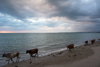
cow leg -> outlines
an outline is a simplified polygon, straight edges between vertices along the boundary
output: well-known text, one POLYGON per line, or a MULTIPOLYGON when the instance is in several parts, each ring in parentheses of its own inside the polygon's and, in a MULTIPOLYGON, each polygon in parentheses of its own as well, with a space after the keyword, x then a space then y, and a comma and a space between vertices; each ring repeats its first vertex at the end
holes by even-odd
POLYGON ((70 48, 70 52, 73 52, 71 50, 70 48))
POLYGON ((18 58, 17 56, 16 59, 16 63, 18 59, 18 58))
POLYGON ((20 58, 18 54, 18 58, 17 56, 18 60, 19 63, 19 58, 20 58))
POLYGON ((70 52, 72 52, 70 48, 69 51, 70 52))
POLYGON ((8 65, 9 63, 10 59, 9 61, 8 59, 8 65))
POLYGON ((19 55, 17 58, 17 59, 19 63, 19 55))
POLYGON ((32 53, 32 56, 33 57, 36 57, 34 56, 33 55, 32 53))
POLYGON ((38 58, 38 53, 36 53, 36 54, 38 58))
POLYGON ((87 43, 84 45, 87 46, 89 44, 87 43))
POLYGON ((30 58, 31 60, 31 55, 30 58))
POLYGON ((11 61, 14 63, 13 59, 11 57, 11 61))
POLYGON ((16 57, 16 61, 17 63, 17 59, 16 57))
POLYGON ((19 62, 19 56, 17 56, 16 62, 19 62))
POLYGON ((8 63, 9 65, 9 60, 8 63))
POLYGON ((30 60, 32 56, 30 53, 30 60))
POLYGON ((34 57, 34 55, 31 56, 35 58, 36 56, 36 52, 34 57))
POLYGON ((70 49, 67 51, 70 52, 70 49))
POLYGON ((74 47, 73 50, 74 52, 74 47))
POLYGON ((8 65, 10 60, 8 57, 8 60, 5 61, 8 61, 8 65))
POLYGON ((31 55, 30 53, 30 60, 31 58, 32 57, 33 57, 32 53, 31 55))
POLYGON ((69 48, 66 49, 69 50, 69 48))
POLYGON ((19 55, 17 59, 18 59, 18 63, 19 61, 19 55))
POLYGON ((88 46, 88 43, 87 44, 88 46))
POLYGON ((34 58, 35 58, 37 54, 36 52, 34 58))
POLYGON ((18 61, 19 63, 19 57, 20 59, 19 54, 18 52, 16 62, 18 61))

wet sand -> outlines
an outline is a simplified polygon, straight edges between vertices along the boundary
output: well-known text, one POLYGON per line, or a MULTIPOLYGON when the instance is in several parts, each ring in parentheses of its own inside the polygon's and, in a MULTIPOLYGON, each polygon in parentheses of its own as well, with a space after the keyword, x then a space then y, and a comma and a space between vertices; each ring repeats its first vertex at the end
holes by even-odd
POLYGON ((31 59, 27 60, 26 60, 19 62, 15 63, 11 63, 3 66, 1 67, 100 67, 100 62, 99 64, 100 60, 100 51, 99 53, 100 49, 100 41, 97 42, 93 44, 94 45, 90 44, 87 46, 82 45, 80 46, 75 47, 73 51, 72 49, 72 53, 67 50, 59 52, 53 53, 49 55, 41 57, 33 58, 30 60, 31 59))

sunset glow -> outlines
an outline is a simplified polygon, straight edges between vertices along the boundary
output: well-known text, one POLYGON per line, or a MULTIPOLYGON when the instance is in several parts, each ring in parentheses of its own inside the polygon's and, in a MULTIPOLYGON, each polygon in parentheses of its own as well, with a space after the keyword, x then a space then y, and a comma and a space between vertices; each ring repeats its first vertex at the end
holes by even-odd
POLYGON ((13 33, 15 32, 7 31, 0 31, 0 33, 13 33))

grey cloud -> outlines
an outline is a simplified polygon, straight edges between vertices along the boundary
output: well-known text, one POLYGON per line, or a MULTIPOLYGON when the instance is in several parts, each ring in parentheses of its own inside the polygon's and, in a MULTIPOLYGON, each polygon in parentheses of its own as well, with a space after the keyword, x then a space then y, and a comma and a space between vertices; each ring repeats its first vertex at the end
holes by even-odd
POLYGON ((76 30, 74 31, 83 32, 100 32, 100 0, 86 0, 90 2, 86 2, 85 0, 48 0, 49 3, 55 6, 56 6, 57 10, 56 9, 57 13, 51 16, 63 16, 69 18, 69 19, 77 22, 76 25, 77 23, 78 25, 78 22, 81 22, 85 24, 86 25, 82 25, 80 24, 79 26, 75 25, 73 28, 76 30), (66 1, 66 5, 63 5, 63 3, 65 3, 66 1), (89 19, 86 19, 87 16, 89 19), (82 19, 79 19, 80 18, 82 19), (91 25, 92 24, 94 25, 91 25))
POLYGON ((86 29, 84 26, 84 31, 91 32, 100 32, 100 23, 96 24, 95 24, 91 26, 86 27, 86 29))
POLYGON ((100 23, 93 23, 89 22, 87 23, 88 22, 84 23, 78 24, 77 23, 72 26, 74 30, 74 31, 81 32, 100 32, 100 23))
POLYGON ((22 15, 16 11, 18 11, 15 7, 11 2, 11 0, 0 0, 0 12, 2 13, 11 15, 16 17, 19 18, 23 17, 24 16, 20 16, 22 15))
POLYGON ((23 8, 23 6, 26 4, 21 4, 24 2, 24 0, 16 0, 18 1, 12 0, 0 0, 0 12, 4 14, 8 14, 19 19, 23 19, 23 18, 35 16, 35 13, 29 11, 23 8), (18 2, 20 3, 17 3, 18 2), (22 2, 22 3, 21 3, 21 2, 22 2))
POLYGON ((54 16, 62 16, 67 17, 71 19, 75 19, 79 16, 81 16, 86 15, 80 12, 79 13, 79 9, 78 6, 74 5, 73 6, 73 1, 71 2, 68 0, 64 1, 66 0, 48 0, 49 2, 50 3, 55 6, 56 6, 57 10, 55 11, 58 11, 56 15, 55 13, 54 16), (65 1, 66 3, 66 5, 62 5, 65 1), (68 6, 67 4, 68 2, 68 6), (61 3, 60 4, 60 2, 61 2, 61 3), (69 5, 69 3, 70 3, 70 4, 69 5))
POLYGON ((99 18, 100 16, 100 12, 99 14, 100 10, 100 6, 99 8, 100 4, 99 6, 100 1, 98 0, 89 0, 89 2, 85 2, 85 0, 48 0, 48 2, 57 7, 57 10, 55 10, 59 12, 58 13, 53 15, 56 16, 64 16, 73 20, 76 19, 81 16, 86 17, 95 18, 99 18), (66 5, 63 5, 63 3, 66 3, 66 5))
MULTIPOLYGON (((29 17, 36 17, 38 13, 39 14, 43 14, 42 16, 50 17, 55 16, 61 16, 62 18, 62 16, 72 19, 70 20, 74 20, 80 17, 80 16, 85 17, 95 18, 99 18, 100 16, 100 9, 99 5, 100 1, 98 0, 89 0, 89 2, 85 2, 85 0, 42 0, 46 2, 41 5, 38 6, 38 5, 38 4, 34 6, 35 5, 30 5, 30 2, 26 0, 16 0, 18 1, 12 0, 0 0, 0 12, 7 14, 8 14, 17 18, 21 19, 29 17), (52 10, 48 9, 50 8, 49 6, 47 10, 47 8, 43 8, 47 5, 44 4, 48 4, 50 6, 50 4, 52 9, 52 6, 55 6, 56 8, 52 10), (28 10, 23 7, 27 6, 33 11, 28 10), (39 6, 41 7, 40 9, 39 6), (37 9, 37 5, 38 7, 37 9)), ((35 0, 32 0, 32 2, 35 2, 35 0)), ((38 16, 39 18, 39 15, 38 16)))
MULTIPOLYGON (((51 17, 56 17, 54 16, 62 17, 66 17, 70 19, 71 20, 79 22, 87 22, 87 24, 90 23, 94 23, 94 25, 92 26, 84 26, 80 25, 80 27, 77 27, 76 25, 75 29, 78 30, 87 31, 85 30, 90 31, 100 31, 99 28, 100 30, 100 12, 99 14, 100 10, 100 0, 86 0, 90 2, 85 2, 85 0, 44 0, 42 1, 46 1, 47 7, 49 4, 49 7, 43 8, 46 6, 43 4, 38 6, 38 4, 34 6, 32 5, 30 5, 30 3, 27 4, 26 0, 0 0, 0 13, 2 13, 6 15, 7 14, 18 19, 21 19, 23 22, 28 23, 30 22, 26 22, 25 19, 25 18, 34 17, 40 17, 40 14, 42 14, 42 16, 51 17), (31 10, 31 11, 27 9, 23 8, 26 6, 28 6, 31 10), (53 9, 51 9, 53 8, 49 9, 51 4, 52 8, 54 6, 55 8, 53 9), (84 19, 85 17, 89 17, 89 19, 84 19), (41 6, 43 7, 38 7, 41 6), (81 18, 83 19, 78 19, 81 18)), ((10 19, 1 19, 1 16, 0 19, 0 26, 5 26, 5 25, 13 27, 17 27, 17 28, 21 29, 23 28, 19 28, 23 26, 24 28, 28 26, 26 25, 21 24, 17 25, 10 21, 8 20, 10 19)), ((34 26, 42 26, 55 27, 59 25, 59 23, 49 22, 46 23, 48 24, 40 24, 38 23, 32 25, 34 26)), ((30 0, 28 1, 33 1, 33 2, 36 0, 30 0)), ((7 17, 2 17, 5 18, 7 17)))

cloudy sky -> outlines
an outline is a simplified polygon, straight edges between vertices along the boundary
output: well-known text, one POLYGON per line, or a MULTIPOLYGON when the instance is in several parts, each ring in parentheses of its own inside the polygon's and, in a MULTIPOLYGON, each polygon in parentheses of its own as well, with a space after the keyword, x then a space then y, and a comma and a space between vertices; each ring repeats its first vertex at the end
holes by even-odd
POLYGON ((46 33, 51 32, 49 33, 56 32, 100 32, 100 0, 0 0, 0 33, 46 33))

